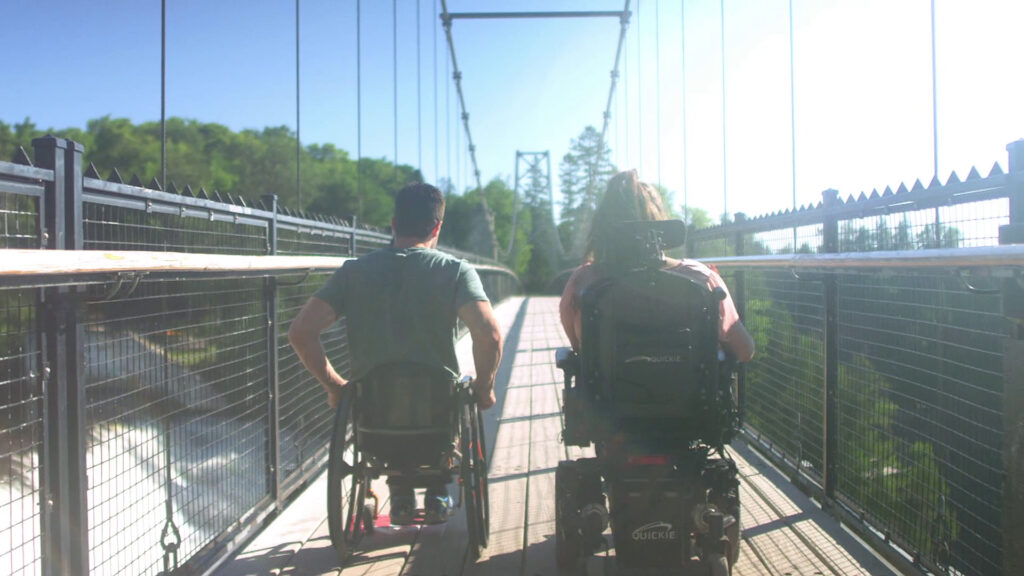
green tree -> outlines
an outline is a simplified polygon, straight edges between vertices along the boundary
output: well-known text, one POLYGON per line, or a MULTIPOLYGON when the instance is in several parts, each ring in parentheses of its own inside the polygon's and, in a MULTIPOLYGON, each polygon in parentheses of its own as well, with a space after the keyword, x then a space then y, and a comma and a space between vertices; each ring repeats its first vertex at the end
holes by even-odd
POLYGON ((559 167, 559 176, 563 200, 561 208, 561 220, 559 227, 561 242, 573 255, 579 257, 582 253, 591 220, 598 201, 606 186, 608 180, 615 172, 615 167, 610 160, 610 148, 601 139, 600 133, 592 126, 587 126, 579 136, 571 141, 569 152, 564 155, 559 167))

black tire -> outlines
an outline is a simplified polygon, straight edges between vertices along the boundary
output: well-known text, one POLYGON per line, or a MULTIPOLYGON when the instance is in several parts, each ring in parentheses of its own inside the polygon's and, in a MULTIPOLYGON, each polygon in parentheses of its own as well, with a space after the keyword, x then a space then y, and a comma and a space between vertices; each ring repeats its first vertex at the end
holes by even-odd
POLYGON ((724 528, 724 533, 729 542, 729 548, 725 554, 731 572, 732 567, 737 563, 740 549, 741 541, 740 507, 736 497, 730 499, 719 497, 713 501, 716 507, 725 514, 731 515, 735 519, 734 523, 724 528))
POLYGON ((360 518, 365 498, 365 478, 359 473, 358 454, 353 427, 354 395, 347 387, 336 409, 329 453, 328 470, 328 491, 327 495, 329 532, 332 544, 342 565, 349 559, 364 533, 364 525, 360 518))
POLYGON ((369 503, 364 503, 362 508, 363 512, 361 517, 363 529, 366 534, 374 534, 376 521, 375 506, 369 503))
POLYGON ((730 576, 731 572, 731 568, 728 561, 724 555, 715 553, 708 556, 706 560, 708 564, 710 576, 730 576))
POLYGON ((739 508, 733 512, 735 519, 735 523, 725 529, 725 533, 729 540, 730 549, 727 556, 729 567, 729 573, 731 574, 732 568, 737 564, 740 549, 741 539, 741 529, 739 513, 739 508))
POLYGON ((475 402, 469 402, 463 407, 460 420, 461 432, 461 481, 463 493, 463 500, 466 504, 466 518, 470 555, 473 560, 478 559, 487 546, 489 534, 489 504, 487 500, 487 471, 483 445, 481 440, 482 432, 478 425, 479 418, 478 409, 475 402))
POLYGON ((579 512, 576 500, 579 483, 578 475, 573 462, 561 461, 556 468, 555 487, 555 512, 556 532, 555 537, 556 563, 559 574, 578 574, 583 563, 582 550, 582 536, 577 529, 569 526, 571 519, 579 512))
POLYGON ((471 418, 474 424, 475 435, 474 440, 474 446, 476 446, 474 468, 480 472, 477 484, 482 503, 482 522, 483 546, 487 547, 489 540, 489 499, 488 476, 489 464, 487 459, 486 438, 478 406, 474 402, 471 406, 471 418))

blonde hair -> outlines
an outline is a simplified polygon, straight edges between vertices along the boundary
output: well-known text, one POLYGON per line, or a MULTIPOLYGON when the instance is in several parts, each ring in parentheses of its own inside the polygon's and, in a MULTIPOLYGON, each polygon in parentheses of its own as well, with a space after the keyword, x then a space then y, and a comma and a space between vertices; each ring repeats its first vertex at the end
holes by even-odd
POLYGON ((648 221, 668 219, 659 192, 652 185, 639 181, 636 169, 616 173, 608 182, 607 188, 596 209, 589 233, 586 252, 586 260, 597 262, 604 260, 608 250, 616 241, 612 233, 613 225, 622 222, 640 220, 648 221))

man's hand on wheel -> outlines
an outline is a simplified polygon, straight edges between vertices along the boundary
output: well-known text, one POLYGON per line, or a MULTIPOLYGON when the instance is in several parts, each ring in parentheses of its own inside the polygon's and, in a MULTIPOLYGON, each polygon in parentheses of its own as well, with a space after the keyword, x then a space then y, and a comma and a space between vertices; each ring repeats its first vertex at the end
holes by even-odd
POLYGON ((484 388, 478 384, 478 383, 475 379, 471 384, 476 401, 480 410, 486 410, 492 407, 496 402, 493 384, 490 387, 484 388))
POLYGON ((340 379, 331 383, 327 388, 327 402, 332 410, 336 409, 344 392, 345 381, 340 379))

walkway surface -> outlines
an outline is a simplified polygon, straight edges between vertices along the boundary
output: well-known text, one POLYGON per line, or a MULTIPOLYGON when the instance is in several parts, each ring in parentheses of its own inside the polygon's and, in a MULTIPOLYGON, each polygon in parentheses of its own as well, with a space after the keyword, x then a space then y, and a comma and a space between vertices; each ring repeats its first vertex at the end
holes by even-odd
MULTIPOLYGON (((554 351, 567 343, 558 321, 557 298, 518 298, 504 302, 496 309, 505 334, 504 357, 497 378, 498 405, 485 413, 485 431, 492 457, 490 467, 491 542, 483 557, 474 563, 467 560, 467 534, 461 510, 445 525, 400 528, 387 526, 387 489, 382 478, 373 485, 382 502, 381 522, 373 535, 366 537, 347 568, 340 569, 329 539, 326 516, 326 474, 314 482, 239 554, 216 571, 216 576, 262 575, 427 576, 554 576, 554 473, 559 460, 582 457, 584 453, 559 441, 561 426, 561 374, 554 365, 554 351)), ((744 444, 737 441, 731 451, 742 475, 741 498, 742 550, 733 575, 894 574, 892 570, 744 444)), ((603 554, 590 559, 587 572, 594 576, 614 573, 614 559, 603 554)), ((460 363, 464 368, 473 366, 467 338, 459 345, 460 363)))

